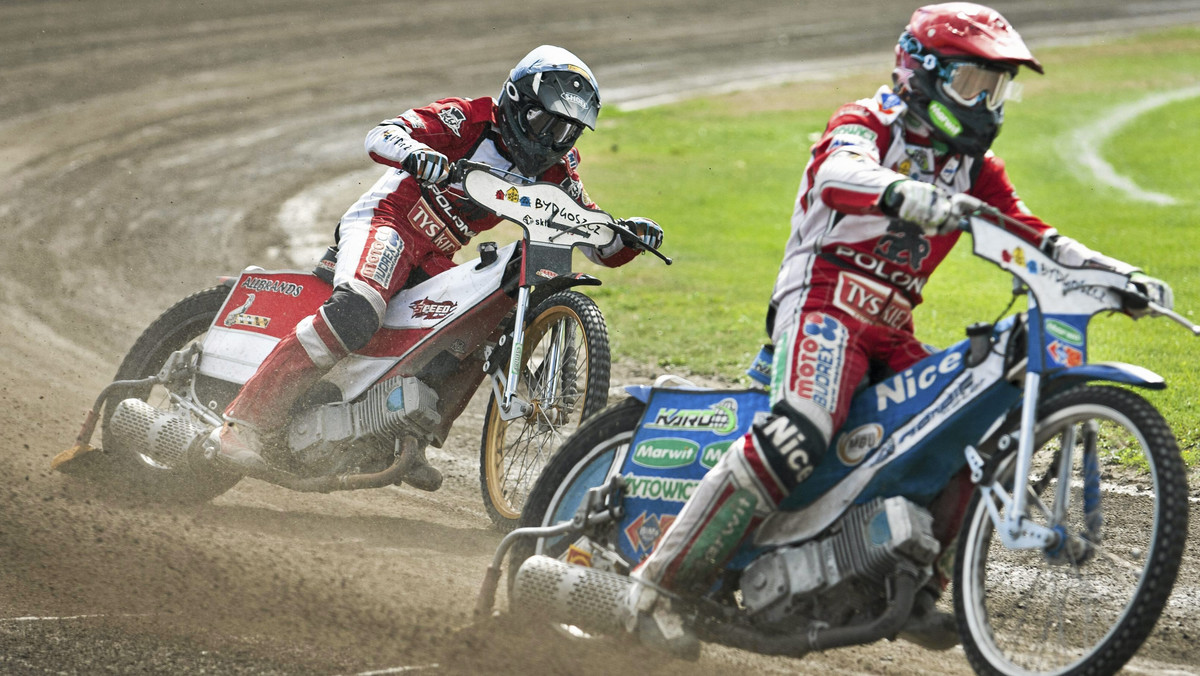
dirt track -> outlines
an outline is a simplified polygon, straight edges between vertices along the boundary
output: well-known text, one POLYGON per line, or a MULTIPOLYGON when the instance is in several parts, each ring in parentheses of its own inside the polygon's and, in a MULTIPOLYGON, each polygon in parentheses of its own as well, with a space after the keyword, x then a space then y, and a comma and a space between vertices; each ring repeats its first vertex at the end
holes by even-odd
MULTIPOLYGON (((739 4, 705 0, 495 3, 467 0, 432 3, 292 0, 178 2, 9 0, 0 5, 0 210, 7 248, 0 262, 0 470, 8 485, 0 491, 0 673, 352 673, 412 666, 429 673, 600 673, 643 667, 638 658, 570 665, 554 652, 481 630, 464 631, 483 572, 499 539, 483 512, 475 479, 480 414, 473 409, 459 421, 449 451, 431 456, 448 470, 447 486, 433 495, 406 489, 318 496, 298 495, 250 480, 202 509, 166 510, 113 501, 48 470, 48 459, 70 444, 83 414, 139 331, 173 301, 248 263, 284 265, 285 224, 316 223, 321 243, 339 214, 378 173, 361 154, 362 135, 378 120, 443 95, 494 95, 512 63, 537 43, 563 44, 585 57, 616 97, 687 87, 702 73, 770 74, 777 65, 887 51, 912 8, 878 0, 853 5, 779 0, 739 4)), ((961 650, 936 655, 896 642, 788 662, 710 648, 699 665, 666 665, 664 673, 831 671, 842 673, 966 673, 961 650)), ((997 4, 1032 40, 1128 26, 1200 21, 1198 2, 1074 2, 997 4)), ((1136 669, 1164 673, 1196 673, 1200 624, 1192 612, 1200 595, 1200 557, 1190 546, 1179 590, 1136 669)), ((620 378, 645 382, 654 374, 626 363, 620 378)))

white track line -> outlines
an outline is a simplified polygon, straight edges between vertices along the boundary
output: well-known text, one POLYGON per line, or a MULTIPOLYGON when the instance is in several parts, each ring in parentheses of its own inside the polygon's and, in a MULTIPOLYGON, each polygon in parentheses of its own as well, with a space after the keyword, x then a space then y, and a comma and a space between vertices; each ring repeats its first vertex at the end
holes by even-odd
POLYGON ((440 668, 438 663, 418 666, 403 666, 383 669, 379 670, 363 672, 353 675, 356 676, 380 676, 390 674, 404 673, 423 670, 440 668))
POLYGON ((0 623, 7 622, 24 622, 47 621, 63 621, 83 619, 111 618, 118 617, 124 618, 135 617, 146 617, 150 614, 123 614, 119 615, 97 614, 83 614, 85 615, 62 616, 28 616, 5 618, 0 618, 0 623))
MULTIPOLYGON (((1143 189, 1131 179, 1118 173, 1100 154, 1099 149, 1108 139, 1126 125, 1140 116, 1165 105, 1192 98, 1200 97, 1200 85, 1148 96, 1136 102, 1115 108, 1091 124, 1073 132, 1059 143, 1061 153, 1070 161, 1080 164, 1100 182, 1123 192, 1131 199, 1159 205, 1173 205, 1178 203, 1176 197, 1143 189)), ((1164 140, 1161 134, 1152 141, 1156 143, 1164 140)))

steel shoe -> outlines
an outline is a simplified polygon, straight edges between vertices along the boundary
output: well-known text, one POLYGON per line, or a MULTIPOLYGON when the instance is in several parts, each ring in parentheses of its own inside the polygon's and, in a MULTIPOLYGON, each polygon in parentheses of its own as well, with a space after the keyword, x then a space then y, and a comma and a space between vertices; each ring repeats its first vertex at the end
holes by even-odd
POLYGON ((700 653, 700 643, 681 615, 674 611, 670 599, 644 584, 634 583, 626 599, 626 628, 641 644, 654 650, 666 652, 677 658, 693 661, 698 660, 700 653))
POLYGON ((959 644, 960 640, 954 615, 937 609, 936 603, 941 591, 927 586, 918 591, 910 616, 899 633, 898 637, 921 646, 929 650, 940 651, 948 650, 959 644))
POLYGON ((422 444, 418 450, 414 451, 413 466, 402 478, 402 482, 423 491, 432 492, 439 489, 443 481, 443 476, 441 472, 429 464, 425 455, 425 448, 422 444))
POLYGON ((223 466, 242 473, 261 473, 267 469, 267 464, 261 455, 262 443, 259 432, 248 425, 228 421, 219 428, 213 431, 209 438, 209 447, 215 448, 214 459, 223 466))

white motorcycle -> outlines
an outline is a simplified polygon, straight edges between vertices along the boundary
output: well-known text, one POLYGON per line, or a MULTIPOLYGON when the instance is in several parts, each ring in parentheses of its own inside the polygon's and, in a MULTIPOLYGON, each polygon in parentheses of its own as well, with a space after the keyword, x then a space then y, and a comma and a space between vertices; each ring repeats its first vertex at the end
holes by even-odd
MULTIPOLYGON (((400 485, 427 444, 439 448, 483 379, 491 379, 491 389, 480 449, 480 487, 487 510, 495 525, 507 531, 516 526, 529 489, 560 444, 583 420, 607 405, 610 359, 606 325, 597 304, 574 288, 602 283, 595 277, 573 271, 573 250, 580 245, 602 247, 621 237, 627 245, 651 251, 669 264, 671 260, 645 245, 624 223, 599 210, 584 208, 559 185, 532 182, 483 164, 460 161, 448 191, 522 227, 524 238, 501 248, 491 241, 478 245, 479 257, 402 291, 390 301, 381 328, 368 345, 344 359, 296 403, 280 442, 264 450, 269 469, 255 477, 298 491, 326 492, 400 485)), ((241 477, 218 467, 202 442, 221 421, 222 411, 278 341, 303 318, 315 312, 332 291, 332 251, 313 272, 267 271, 253 266, 213 287, 189 296, 166 311, 142 333, 89 413, 73 447, 53 459, 52 468, 106 481, 155 499, 204 502, 230 489, 241 477), (97 425, 103 421, 101 450, 89 445, 97 425)))

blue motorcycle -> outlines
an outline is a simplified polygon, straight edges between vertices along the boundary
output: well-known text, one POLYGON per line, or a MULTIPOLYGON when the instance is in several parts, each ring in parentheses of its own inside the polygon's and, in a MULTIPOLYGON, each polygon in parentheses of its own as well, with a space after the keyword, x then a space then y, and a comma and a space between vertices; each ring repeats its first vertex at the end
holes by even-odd
MULTIPOLYGON (((973 324, 966 340, 859 391, 846 422, 818 467, 735 555, 718 581, 703 597, 673 600, 698 638, 759 653, 799 657, 809 652, 894 638, 912 613, 917 592, 940 572, 951 580, 958 635, 971 665, 980 674, 1114 673, 1137 651, 1155 624, 1171 592, 1184 548, 1188 515, 1186 472, 1175 437, 1161 413, 1129 387, 1163 389, 1163 378, 1134 364, 1088 362, 1087 329, 1093 315, 1111 311, 1172 318, 1200 336, 1200 327, 1140 295, 1125 274, 1063 266, 998 225, 1005 216, 982 205, 958 224, 973 237, 974 253, 1014 276, 1014 294, 1028 295, 1027 310, 993 324, 973 324), (1128 467, 1142 471, 1135 487, 1108 480, 1128 467), (938 501, 959 501, 955 510, 938 509, 938 501)), ((650 553, 704 474, 769 406, 763 389, 723 390, 695 388, 661 379, 654 387, 629 387, 630 397, 589 420, 559 449, 529 496, 519 528, 501 542, 476 610, 490 613, 504 557, 510 551, 510 607, 583 637, 624 640, 621 602, 632 583, 627 573, 650 553)))

